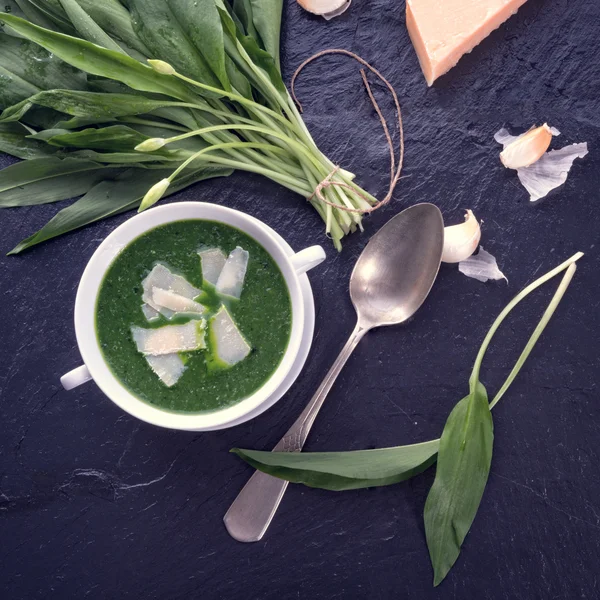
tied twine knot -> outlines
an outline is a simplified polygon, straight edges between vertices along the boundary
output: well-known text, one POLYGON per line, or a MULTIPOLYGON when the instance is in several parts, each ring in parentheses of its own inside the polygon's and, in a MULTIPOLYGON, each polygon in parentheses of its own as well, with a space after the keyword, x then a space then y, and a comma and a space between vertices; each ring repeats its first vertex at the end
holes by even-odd
POLYGON ((387 122, 374 96, 366 75, 365 69, 360 70, 362 80, 372 104, 380 120, 389 150, 390 158, 390 181, 387 193, 384 198, 365 208, 351 208, 327 200, 322 193, 324 189, 335 186, 350 190, 368 204, 372 204, 372 198, 364 194, 360 189, 345 182, 333 179, 340 169, 339 165, 334 167, 328 175, 316 186, 314 192, 308 198, 309 202, 315 198, 325 204, 343 211, 363 214, 373 212, 388 203, 400 178, 404 159, 404 145, 403 124, 400 104, 396 93, 393 87, 383 75, 366 61, 354 53, 343 49, 328 49, 319 52, 305 60, 294 72, 291 82, 291 95, 300 112, 302 112, 302 106, 295 93, 295 82, 301 71, 311 62, 325 55, 332 54, 341 54, 352 58, 357 61, 379 78, 386 86, 393 98, 396 112, 399 134, 399 141, 398 160, 396 165, 396 156, 392 139, 387 122))

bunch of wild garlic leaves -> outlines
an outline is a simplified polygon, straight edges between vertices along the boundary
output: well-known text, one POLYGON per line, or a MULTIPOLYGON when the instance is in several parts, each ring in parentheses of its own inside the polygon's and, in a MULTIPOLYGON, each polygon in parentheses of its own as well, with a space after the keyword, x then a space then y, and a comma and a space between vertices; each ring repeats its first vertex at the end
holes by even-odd
POLYGON ((334 165, 319 151, 285 88, 280 72, 279 52, 282 0, 165 0, 6 0, 0 19, 0 107, 0 150, 24 160, 0 171, 0 208, 41 204, 82 196, 60 212, 40 230, 17 245, 12 254, 87 224, 141 205, 145 208, 164 196, 206 178, 230 175, 235 168, 261 174, 309 199, 326 223, 326 230, 339 250, 343 236, 361 226, 360 212, 341 210, 334 205, 365 210, 374 199, 355 184, 351 173, 337 169, 331 178, 347 187, 332 186, 323 190, 325 203, 313 195, 316 186, 334 171, 334 165))

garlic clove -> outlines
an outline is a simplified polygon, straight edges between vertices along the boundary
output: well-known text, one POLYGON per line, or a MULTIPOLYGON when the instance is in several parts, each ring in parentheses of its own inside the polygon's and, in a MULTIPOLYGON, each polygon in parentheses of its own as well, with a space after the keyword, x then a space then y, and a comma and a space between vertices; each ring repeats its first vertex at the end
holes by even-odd
POLYGON ((442 258, 442 262, 449 263, 457 263, 466 259, 474 253, 478 246, 481 236, 480 224, 471 210, 467 210, 465 214, 465 222, 457 225, 445 227, 444 234, 444 244, 442 258))
POLYGON ((329 20, 344 13, 351 4, 351 0, 297 0, 302 7, 310 13, 322 16, 327 20, 329 20))
POLYGON ((500 154, 500 158, 505 167, 515 169, 529 166, 538 161, 546 152, 551 142, 553 135, 559 133, 545 124, 540 127, 532 129, 523 135, 511 140, 506 140, 508 143, 500 154))

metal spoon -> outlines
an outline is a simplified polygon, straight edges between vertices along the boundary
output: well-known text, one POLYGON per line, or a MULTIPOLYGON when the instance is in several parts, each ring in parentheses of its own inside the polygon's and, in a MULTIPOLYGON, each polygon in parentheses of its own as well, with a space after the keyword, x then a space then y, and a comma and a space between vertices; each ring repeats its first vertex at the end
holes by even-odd
MULTIPOLYGON (((444 240, 444 228, 442 216, 438 208, 431 204, 424 203, 410 207, 393 218, 373 236, 361 254, 350 278, 350 295, 357 314, 357 324, 349 339, 314 396, 300 416, 276 446, 273 451, 297 452, 301 451, 313 423, 328 393, 349 356, 367 331, 375 327, 402 323, 414 314, 427 297, 439 270, 444 240)), ((232 504, 224 518, 225 526, 232 537, 243 542, 259 541, 266 531, 286 490, 288 482, 257 471, 250 479, 232 504)))

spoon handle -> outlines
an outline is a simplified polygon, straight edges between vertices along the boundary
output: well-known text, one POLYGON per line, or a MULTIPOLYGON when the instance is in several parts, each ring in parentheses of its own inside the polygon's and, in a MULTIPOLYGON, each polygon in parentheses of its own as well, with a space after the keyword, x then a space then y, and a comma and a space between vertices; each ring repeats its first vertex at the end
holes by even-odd
MULTIPOLYGON (((232 537, 241 542, 253 542, 261 539, 269 526, 281 501, 288 485, 287 481, 256 471, 235 499, 224 517, 225 526, 232 537)), ((299 417, 272 451, 287 452, 297 452, 301 451, 316 417, 327 395, 352 352, 368 330, 357 324, 350 337, 315 394, 299 417)))

